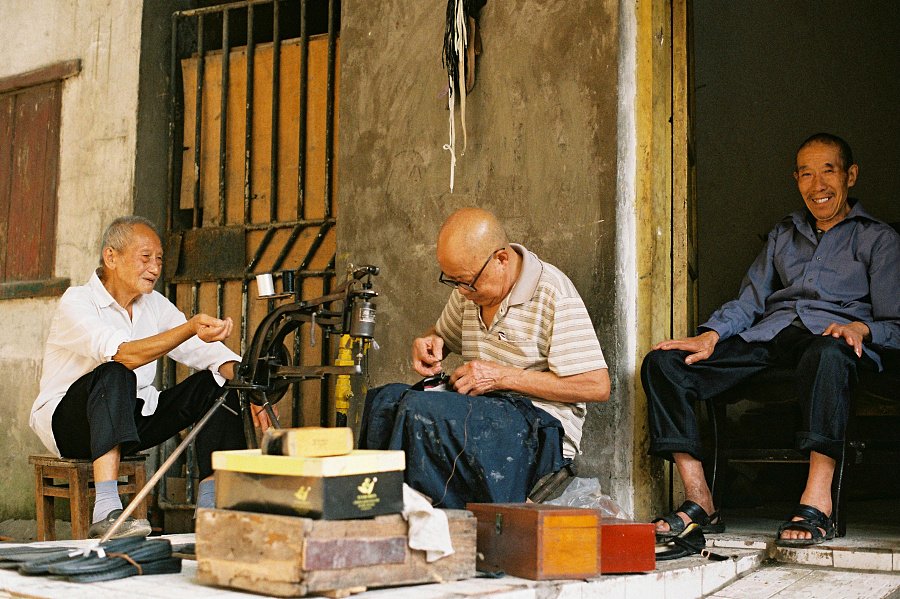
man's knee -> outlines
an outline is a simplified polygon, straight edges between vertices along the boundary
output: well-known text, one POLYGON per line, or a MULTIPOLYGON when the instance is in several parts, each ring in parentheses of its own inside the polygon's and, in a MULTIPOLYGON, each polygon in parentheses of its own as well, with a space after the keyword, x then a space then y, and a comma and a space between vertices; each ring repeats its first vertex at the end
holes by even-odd
POLYGON ((645 388, 664 381, 671 381, 675 377, 677 372, 685 366, 684 360, 688 352, 680 350, 663 350, 659 349, 650 351, 644 358, 641 368, 641 378, 645 388))
POLYGON ((136 387, 136 376, 134 372, 122 364, 113 360, 97 366, 94 371, 94 384, 112 382, 122 384, 134 384, 136 387))
POLYGON ((801 363, 821 365, 818 367, 846 368, 856 362, 857 358, 853 349, 843 338, 836 338, 829 336, 823 336, 815 339, 806 349, 801 358, 801 363))

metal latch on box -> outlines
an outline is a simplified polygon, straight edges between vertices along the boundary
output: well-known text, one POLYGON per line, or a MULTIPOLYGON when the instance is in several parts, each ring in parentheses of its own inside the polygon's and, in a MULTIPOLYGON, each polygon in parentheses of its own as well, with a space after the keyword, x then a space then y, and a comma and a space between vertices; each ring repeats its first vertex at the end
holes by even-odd
POLYGON ((502 513, 497 513, 495 517, 495 534, 500 535, 502 531, 502 523, 503 517, 502 513))

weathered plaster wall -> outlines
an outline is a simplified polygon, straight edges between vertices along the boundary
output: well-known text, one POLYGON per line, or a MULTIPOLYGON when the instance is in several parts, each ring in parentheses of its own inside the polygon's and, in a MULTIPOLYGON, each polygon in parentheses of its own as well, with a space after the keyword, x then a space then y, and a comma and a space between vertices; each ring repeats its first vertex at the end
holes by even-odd
MULTIPOLYGON (((55 276, 70 277, 73 284, 83 284, 96 264, 102 228, 114 217, 131 212, 135 149, 138 66, 142 0, 29 0, 0 0, 0 77, 15 75, 61 61, 82 59, 82 72, 63 84, 56 266, 55 276)), ((34 513, 33 471, 27 463, 26 454, 44 450, 28 426, 29 410, 38 390, 43 346, 56 303, 53 299, 0 301, 0 432, 0 469, 5 474, 0 490, 0 519, 34 513)))
POLYGON ((600 477, 605 490, 630 506, 631 442, 628 396, 620 393, 618 371, 621 328, 616 291, 617 99, 618 3, 614 0, 488 2, 480 14, 484 52, 478 60, 478 80, 467 101, 466 124, 469 145, 463 156, 460 129, 455 188, 449 191, 450 155, 441 148, 448 138, 446 76, 440 61, 447 1, 384 3, 343 0, 341 34, 341 91, 337 196, 339 264, 368 262, 380 265, 377 339, 381 349, 372 358, 371 384, 417 380, 410 363, 411 341, 434 323, 449 293, 436 281, 439 270, 434 257, 436 232, 444 218, 456 208, 475 204, 492 210, 504 220, 511 237, 567 272, 583 296, 612 369, 614 388, 609 403, 590 406, 580 463, 584 475, 600 477))

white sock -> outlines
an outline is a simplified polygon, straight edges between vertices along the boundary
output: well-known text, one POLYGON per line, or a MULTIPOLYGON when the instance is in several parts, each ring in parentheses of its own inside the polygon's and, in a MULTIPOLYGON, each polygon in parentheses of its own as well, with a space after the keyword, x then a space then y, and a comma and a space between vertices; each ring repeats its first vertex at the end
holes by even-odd
POLYGON ((93 517, 92 522, 96 523, 106 518, 112 511, 123 508, 117 488, 118 484, 118 480, 105 481, 95 482, 96 496, 93 512, 93 517))

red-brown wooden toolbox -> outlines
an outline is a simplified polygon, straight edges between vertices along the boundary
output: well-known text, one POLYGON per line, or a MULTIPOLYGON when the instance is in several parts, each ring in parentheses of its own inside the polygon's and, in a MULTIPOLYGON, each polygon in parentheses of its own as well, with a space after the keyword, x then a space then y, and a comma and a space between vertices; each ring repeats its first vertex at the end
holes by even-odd
POLYGON ((601 523, 602 532, 600 542, 601 546, 602 564, 602 574, 645 572, 655 570, 655 525, 647 523, 637 523, 615 518, 602 518, 601 523))
POLYGON ((508 574, 533 580, 594 578, 601 573, 601 521, 600 512, 595 510, 528 503, 510 503, 506 504, 468 504, 467 508, 477 517, 477 567, 482 570, 497 571, 501 570, 508 574))

